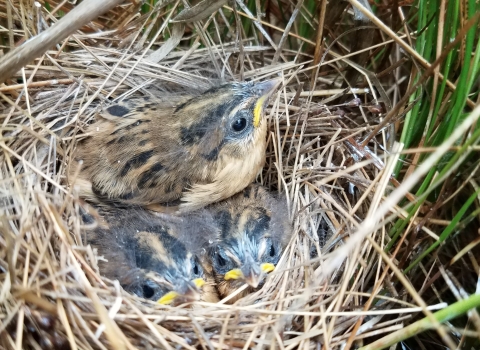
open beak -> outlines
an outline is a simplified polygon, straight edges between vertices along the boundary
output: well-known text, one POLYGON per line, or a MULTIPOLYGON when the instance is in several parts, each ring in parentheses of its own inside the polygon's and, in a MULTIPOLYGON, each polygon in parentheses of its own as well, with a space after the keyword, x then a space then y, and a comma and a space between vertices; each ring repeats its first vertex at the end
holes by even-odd
POLYGON ((254 89, 258 92, 259 98, 256 103, 254 109, 254 118, 253 123, 254 127, 259 127, 263 109, 270 96, 280 84, 283 80, 280 78, 276 78, 278 79, 274 79, 260 83, 254 85, 254 89))
POLYGON ((166 305, 172 304, 177 305, 184 303, 196 301, 200 300, 201 294, 201 290, 204 284, 205 284, 205 280, 201 278, 198 278, 191 281, 184 281, 176 290, 168 292, 164 295, 157 301, 159 304, 166 305))

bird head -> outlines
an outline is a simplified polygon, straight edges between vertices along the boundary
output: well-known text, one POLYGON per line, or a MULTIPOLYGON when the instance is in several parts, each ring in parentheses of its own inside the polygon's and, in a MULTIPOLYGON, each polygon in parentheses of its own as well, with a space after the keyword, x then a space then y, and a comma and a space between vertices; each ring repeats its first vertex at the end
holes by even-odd
POLYGON ((180 132, 180 138, 183 144, 198 149, 199 155, 208 160, 216 160, 221 154, 241 158, 260 140, 264 140, 266 125, 263 117, 263 110, 271 94, 280 83, 280 78, 268 81, 260 83, 247 82, 243 83, 232 83, 213 88, 177 106, 174 113, 178 120, 180 132))
POLYGON ((179 265, 169 271, 164 271, 161 277, 157 282, 157 286, 160 286, 161 296, 156 294, 155 298, 157 302, 163 305, 171 304, 176 305, 200 300, 203 291, 202 289, 206 282, 203 270, 196 258, 191 257, 177 262, 179 265))
POLYGON ((225 242, 217 247, 213 255, 213 267, 217 275, 223 276, 223 280, 227 282, 231 288, 236 288, 246 283, 253 288, 257 288, 261 285, 266 274, 274 270, 280 258, 282 249, 279 242, 275 242, 266 234, 252 235, 244 234, 239 237, 225 242))
POLYGON ((274 198, 259 185, 251 185, 242 192, 236 195, 229 200, 214 206, 215 218, 220 228, 221 236, 220 242, 212 247, 209 254, 213 271, 220 286, 220 293, 223 297, 229 294, 235 289, 246 283, 252 288, 258 288, 263 283, 265 276, 276 268, 291 231, 286 220, 287 216, 281 201, 274 198))
POLYGON ((96 230, 90 242, 101 249, 103 254, 109 261, 106 272, 108 277, 118 279, 125 290, 140 297, 158 302, 164 305, 176 305, 199 300, 212 300, 209 278, 203 268, 197 254, 209 241, 215 239, 216 232, 209 214, 201 211, 194 215, 175 216, 165 215, 159 215, 139 208, 130 210, 110 208, 106 217, 106 221, 113 224, 109 228, 96 230))
POLYGON ((206 277, 202 268, 198 260, 188 252, 182 251, 181 247, 176 247, 180 249, 175 249, 161 259, 156 255, 158 251, 149 256, 147 252, 143 253, 144 262, 138 265, 149 267, 148 269, 138 269, 135 273, 131 272, 122 278, 121 283, 127 291, 144 298, 155 301, 163 305, 178 305, 190 302, 202 300, 203 288, 206 283, 206 277), (146 260, 151 260, 147 264, 146 260))

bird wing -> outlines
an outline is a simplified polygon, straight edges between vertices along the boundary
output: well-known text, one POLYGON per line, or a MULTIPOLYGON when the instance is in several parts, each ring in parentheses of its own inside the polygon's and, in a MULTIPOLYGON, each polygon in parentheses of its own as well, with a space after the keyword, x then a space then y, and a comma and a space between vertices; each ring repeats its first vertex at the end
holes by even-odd
POLYGON ((104 201, 130 204, 168 203, 179 199, 183 191, 188 185, 189 174, 179 175, 191 159, 189 148, 183 145, 179 137, 181 121, 173 119, 174 106, 183 100, 178 98, 167 101, 138 98, 127 100, 106 109, 89 128, 90 137, 79 146, 77 160, 83 160, 82 169, 77 181, 88 191, 89 183, 92 196, 81 194, 86 197, 97 197, 104 201))

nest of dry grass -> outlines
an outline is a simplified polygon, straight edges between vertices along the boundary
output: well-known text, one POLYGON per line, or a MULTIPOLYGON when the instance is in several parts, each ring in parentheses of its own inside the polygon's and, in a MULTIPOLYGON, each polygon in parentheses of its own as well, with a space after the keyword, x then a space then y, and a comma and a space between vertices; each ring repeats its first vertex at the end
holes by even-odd
MULTIPOLYGON (((407 319, 416 309, 403 313, 401 309, 416 307, 394 291, 388 296, 377 295, 374 290, 384 269, 376 244, 382 245, 385 238, 381 227, 364 240, 365 233, 353 248, 345 245, 353 231, 357 230, 369 211, 376 209, 391 173, 391 166, 385 163, 384 152, 394 147, 386 131, 369 141, 367 148, 357 146, 372 130, 382 107, 376 104, 374 93, 383 87, 378 85, 356 91, 355 95, 342 88, 341 68, 348 65, 349 61, 332 63, 337 69, 324 71, 311 90, 312 70, 304 62, 311 58, 306 54, 273 48, 266 39, 261 46, 254 37, 219 43, 202 32, 190 33, 191 49, 176 48, 158 62, 148 60, 152 50, 148 32, 142 30, 150 17, 138 14, 133 2, 124 11, 106 15, 29 65, 0 88, 0 174, 0 198, 2 218, 0 224, 0 341, 4 348, 69 348, 74 349, 193 348, 218 349, 259 347, 302 348, 342 348, 346 343, 393 331, 402 327, 398 319, 407 319), (116 282, 103 279, 99 275, 94 251, 85 244, 79 210, 82 202, 67 185, 66 174, 77 141, 86 136, 85 130, 99 108, 127 96, 209 87, 212 80, 264 79, 282 76, 285 84, 272 100, 269 110, 269 134, 266 166, 258 180, 271 189, 287 193, 294 234, 277 268, 261 290, 242 299, 233 305, 197 303, 187 308, 169 307, 147 302, 124 292, 116 282), (371 302, 372 313, 360 312, 366 300, 371 302), (384 316, 387 310, 397 318, 384 316), (345 101, 338 105, 339 95, 345 101)), ((21 10, 13 7, 14 42, 35 23, 21 22, 21 10)), ((37 12, 39 23, 50 23, 51 17, 37 12)), ((159 16, 168 16, 169 10, 159 7, 159 16)))

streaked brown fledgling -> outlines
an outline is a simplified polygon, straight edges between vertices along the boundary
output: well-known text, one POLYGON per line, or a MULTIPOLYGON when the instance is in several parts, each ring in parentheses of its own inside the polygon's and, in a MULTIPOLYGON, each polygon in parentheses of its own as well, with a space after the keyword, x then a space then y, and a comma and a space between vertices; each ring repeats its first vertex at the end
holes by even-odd
POLYGON ((207 253, 207 258, 203 263, 206 271, 213 274, 220 297, 224 298, 246 283, 250 286, 228 302, 233 302, 243 296, 255 290, 262 285, 266 274, 274 270, 291 236, 292 231, 288 219, 288 214, 285 202, 269 193, 263 186, 252 184, 239 193, 227 200, 208 207, 220 229, 220 238, 219 243, 209 246, 207 253))
MULTIPOLYGON (((91 136, 79 143, 75 159, 83 162, 79 175, 74 184, 81 197, 94 201, 112 202, 116 204, 146 206, 158 211, 167 210, 191 211, 227 198, 240 191, 253 181, 264 164, 265 158, 267 124, 262 115, 268 97, 281 81, 277 79, 261 83, 232 83, 213 88, 197 96, 170 96, 160 99, 146 97, 127 100, 107 108, 87 131, 91 136)), ((70 178, 78 166, 70 166, 70 178)))
POLYGON ((95 229, 87 231, 87 243, 98 249, 98 254, 109 261, 99 261, 100 274, 111 279, 118 279, 123 288, 132 294, 164 304, 171 304, 176 305, 197 300, 212 302, 218 301, 218 296, 214 284, 213 278, 204 271, 198 257, 208 244, 218 238, 217 230, 209 213, 203 210, 193 214, 187 214, 177 217, 159 216, 152 212, 143 209, 133 208, 110 208, 100 213, 103 220, 95 229))

